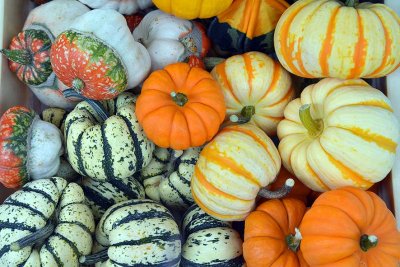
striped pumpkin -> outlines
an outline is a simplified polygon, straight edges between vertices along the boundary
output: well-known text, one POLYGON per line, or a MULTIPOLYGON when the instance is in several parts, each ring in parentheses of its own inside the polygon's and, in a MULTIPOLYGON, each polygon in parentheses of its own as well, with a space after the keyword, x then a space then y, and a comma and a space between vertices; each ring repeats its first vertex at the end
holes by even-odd
POLYGON ((251 52, 231 57, 216 66, 211 73, 222 89, 224 96, 227 116, 235 115, 242 121, 250 121, 255 124, 270 135, 274 135, 278 124, 283 118, 283 111, 286 106, 292 99, 294 95, 290 74, 277 62, 260 52, 251 52))
POLYGON ((275 32, 274 41, 276 53, 283 66, 289 71, 298 76, 310 78, 325 77, 332 77, 346 79, 361 78, 375 78, 387 75, 396 69, 400 62, 400 47, 396 44, 400 43, 400 19, 396 13, 388 7, 382 4, 360 3, 356 1, 346 1, 351 3, 349 7, 337 0, 299 0, 286 10, 279 21, 275 32))
POLYGON ((164 266, 173 267, 179 265, 181 253, 181 238, 178 227, 171 214, 165 207, 151 200, 132 200, 121 202, 110 207, 102 217, 96 229, 96 239, 100 246, 106 247, 108 259, 102 266, 164 266))
POLYGON ((145 135, 142 128, 138 123, 135 113, 135 107, 134 103, 136 98, 133 94, 125 92, 118 96, 115 100, 111 100, 104 102, 104 106, 111 116, 103 120, 97 112, 85 101, 79 103, 71 113, 66 117, 64 133, 69 161, 74 169, 83 176, 87 176, 98 181, 104 181, 115 178, 122 179, 132 176, 135 172, 139 171, 150 162, 154 144, 149 141, 145 135))
POLYGON ((284 166, 306 185, 315 191, 321 192, 344 186, 352 186, 367 189, 377 182, 385 178, 392 168, 400 135, 400 128, 399 123, 394 114, 389 99, 380 91, 371 87, 364 80, 343 80, 328 78, 305 88, 300 97, 289 103, 284 112, 285 118, 278 126, 279 150, 284 166))
POLYGON ((270 138, 260 129, 252 124, 246 124, 230 126, 223 128, 216 137, 204 147, 196 164, 191 184, 192 195, 196 203, 206 212, 217 219, 230 221, 237 220, 244 220, 245 218, 254 207, 256 198, 261 188, 266 186, 272 182, 278 173, 281 166, 281 160, 278 151, 270 138))
POLYGON ((184 238, 184 244, 182 250, 181 267, 206 266, 214 266, 237 267, 243 266, 244 262, 242 255, 242 241, 238 232, 231 228, 231 223, 217 220, 207 214, 196 205, 192 205, 187 211, 184 216, 182 227, 182 231, 184 238))
POLYGON ((94 234, 95 226, 92 214, 88 206, 86 206, 83 191, 76 183, 67 184, 67 181, 61 178, 52 178, 33 181, 26 184, 23 188, 9 196, 0 207, 0 237, 2 241, 0 245, 0 266, 79 266, 79 256, 90 254, 92 246, 92 235, 94 234), (22 240, 32 235, 40 237, 37 243, 38 247, 33 247, 34 241, 23 244, 22 240), (38 233, 46 229, 47 235, 38 233), (54 221, 53 216, 56 216, 56 225, 53 225, 54 221))
POLYGON ((125 201, 131 199, 144 199, 145 195, 144 189, 142 185, 134 178, 130 177, 123 179, 111 179, 106 182, 101 182, 91 179, 85 176, 82 181, 82 188, 85 194, 86 201, 88 205, 91 209, 93 214, 96 221, 100 220, 100 219, 108 208, 113 205, 117 203, 125 201))

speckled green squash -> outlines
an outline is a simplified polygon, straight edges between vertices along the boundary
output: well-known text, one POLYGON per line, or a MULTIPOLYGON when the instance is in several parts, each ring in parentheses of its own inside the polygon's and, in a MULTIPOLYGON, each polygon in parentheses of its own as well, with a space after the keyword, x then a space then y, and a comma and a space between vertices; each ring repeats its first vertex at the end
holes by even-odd
POLYGON ((185 214, 182 225, 182 231, 184 239, 184 243, 182 251, 181 267, 187 267, 210 266, 239 267, 244 266, 244 261, 242 255, 242 241, 238 232, 231 228, 231 224, 228 222, 218 220, 208 215, 196 205, 192 205, 185 214))
POLYGON ((147 139, 142 128, 138 122, 135 113, 135 101, 136 97, 133 94, 125 92, 120 95, 114 100, 106 101, 102 103, 110 115, 104 122, 100 117, 86 101, 79 103, 71 113, 66 117, 64 133, 68 157, 69 161, 74 169, 82 175, 100 181, 106 181, 112 179, 122 179, 132 176, 135 172, 139 171, 150 162, 152 153, 154 149, 154 144, 147 139))
POLYGON ((64 132, 64 127, 66 118, 69 113, 69 112, 63 109, 59 108, 48 108, 44 110, 43 110, 40 116, 42 120, 53 124, 63 132, 64 132))

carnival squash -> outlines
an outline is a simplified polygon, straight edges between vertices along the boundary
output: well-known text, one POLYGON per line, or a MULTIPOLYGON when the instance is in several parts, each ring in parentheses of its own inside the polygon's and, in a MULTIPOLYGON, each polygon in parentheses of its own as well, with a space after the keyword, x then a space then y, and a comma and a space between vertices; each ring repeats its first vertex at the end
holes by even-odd
POLYGON ((306 185, 313 190, 320 192, 348 185, 367 189, 377 182, 385 178, 390 171, 394 163, 396 150, 400 135, 399 123, 393 112, 389 99, 380 91, 370 86, 364 80, 343 80, 327 78, 304 89, 300 97, 289 103, 284 112, 285 119, 278 124, 279 150, 284 166, 306 185))
POLYGON ((93 9, 112 9, 117 11, 122 14, 125 14, 130 15, 137 12, 137 11, 148 8, 148 7, 152 6, 152 1, 150 0, 78 0, 93 9))
POLYGON ((361 3, 357 0, 340 1, 336 0, 299 0, 287 9, 279 21, 274 36, 275 50, 281 64, 289 71, 297 76, 310 78, 329 77, 346 79, 361 78, 376 78, 386 76, 397 68, 400 62, 400 47, 396 44, 400 43, 400 19, 396 13, 387 6, 383 4, 361 3))
POLYGON ((225 107, 224 98, 219 86, 208 72, 199 68, 190 68, 187 63, 177 63, 166 66, 163 70, 154 71, 144 82, 141 93, 137 100, 136 111, 137 117, 146 134, 150 140, 160 147, 182 150, 192 147, 200 146, 211 139, 217 132, 225 116, 225 107))

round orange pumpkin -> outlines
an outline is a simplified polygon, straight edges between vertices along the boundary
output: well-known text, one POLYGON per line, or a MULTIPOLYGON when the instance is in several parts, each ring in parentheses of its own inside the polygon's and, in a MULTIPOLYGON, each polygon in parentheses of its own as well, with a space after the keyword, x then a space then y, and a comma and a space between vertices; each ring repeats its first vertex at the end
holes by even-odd
POLYGON ((298 251, 301 237, 297 229, 300 224, 306 209, 305 203, 297 199, 287 198, 282 200, 270 200, 259 205, 255 211, 251 212, 245 221, 243 252, 247 267, 259 267, 282 266, 290 267, 307 266, 298 251))
POLYGON ((217 132, 225 116, 225 106, 224 97, 219 86, 208 72, 200 68, 195 67, 191 68, 188 63, 177 63, 169 65, 163 69, 153 72, 146 80, 143 85, 141 93, 137 100, 136 107, 136 115, 148 138, 155 143, 158 147, 177 149, 186 149, 190 147, 200 146, 211 139, 217 132))
POLYGON ((302 237, 300 248, 305 260, 312 266, 322 266, 349 267, 353 266, 380 267, 399 266, 400 258, 400 233, 396 227, 396 221, 393 215, 382 200, 374 193, 351 187, 346 187, 323 193, 306 213, 300 226, 300 230, 302 237))

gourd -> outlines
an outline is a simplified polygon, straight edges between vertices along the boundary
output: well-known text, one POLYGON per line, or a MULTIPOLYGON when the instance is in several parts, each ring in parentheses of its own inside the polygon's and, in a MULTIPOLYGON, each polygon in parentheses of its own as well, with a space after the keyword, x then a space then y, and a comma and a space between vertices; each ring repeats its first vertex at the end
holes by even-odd
POLYGON ((242 255, 242 241, 238 232, 231 228, 231 223, 217 220, 207 214, 196 205, 192 205, 186 212, 183 217, 182 230, 184 243, 182 249, 181 267, 200 266, 218 266, 239 267, 243 266, 244 262, 242 255))
POLYGON ((186 62, 190 56, 203 57, 207 54, 210 46, 210 41, 206 35, 204 27, 199 23, 181 19, 165 13, 159 10, 155 10, 148 13, 134 30, 133 33, 134 38, 145 46, 151 57, 151 67, 152 71, 161 69, 170 64, 178 62, 186 62))
POLYGON ((143 186, 135 179, 133 177, 129 177, 124 179, 111 179, 106 182, 101 182, 91 179, 87 177, 83 177, 81 185, 83 190, 85 194, 85 198, 88 205, 92 211, 95 220, 97 221, 101 219, 107 209, 113 205, 117 203, 125 201, 131 199, 145 199, 145 194, 143 186))
POLYGON ((263 130, 269 135, 275 135, 278 123, 283 119, 283 112, 285 107, 294 98, 294 91, 290 74, 277 62, 260 52, 249 52, 244 54, 231 57, 214 67, 211 73, 220 86, 223 92, 226 106, 226 115, 231 121, 238 122, 252 122, 263 130))
POLYGON ((69 112, 63 109, 59 108, 48 108, 43 110, 40 116, 42 120, 50 123, 54 125, 62 131, 60 132, 64 132, 65 121, 67 116, 69 113, 69 112))
POLYGON ((195 0, 189 2, 185 0, 153 0, 153 3, 161 10, 167 13, 169 13, 177 17, 189 20, 197 18, 209 18, 214 16, 220 13, 229 7, 234 0, 221 0, 217 1, 207 0, 195 0))
POLYGON ((16 36, 12 40, 8 49, 2 49, 1 51, 9 60, 9 66, 12 72, 15 72, 19 80, 28 85, 37 98, 44 104, 51 107, 58 107, 66 109, 71 109, 77 104, 77 99, 67 99, 63 97, 62 92, 66 87, 58 79, 53 72, 50 61, 50 50, 56 36, 66 29, 76 17, 88 12, 89 8, 75 0, 55 0, 34 8, 29 14, 24 24, 23 30, 16 36))
POLYGON ((139 171, 149 163, 154 149, 154 144, 147 138, 138 122, 136 117, 135 104, 136 98, 132 93, 124 92, 115 99, 106 101, 102 105, 93 101, 83 101, 76 106, 74 110, 69 113, 65 122, 64 136, 65 136, 68 159, 74 169, 82 175, 102 182, 113 179, 123 179, 132 176, 135 172, 139 171))
POLYGON ((191 182, 191 189, 193 198, 196 204, 208 214, 220 220, 229 221, 237 221, 244 220, 254 207, 257 195, 267 198, 277 198, 285 196, 293 186, 293 180, 289 178, 283 188, 275 192, 270 192, 264 187, 273 182, 281 166, 281 160, 277 149, 270 138, 260 129, 252 124, 247 123, 245 124, 228 126, 222 129, 213 140, 206 145, 202 151, 195 167, 193 176, 191 182))
POLYGON ((2 241, 0 245, 1 254, 0 261, 0 266, 33 266, 37 267, 70 266, 79 266, 79 257, 90 253, 92 246, 92 235, 95 229, 94 221, 90 209, 86 206, 83 191, 76 183, 67 183, 66 179, 58 178, 42 179, 27 183, 18 191, 9 196, 0 207, 0 237, 2 241))
POLYGON ((88 265, 97 262, 102 262, 101 267, 118 266, 133 266, 137 265, 146 266, 169 266, 174 267, 179 265, 181 253, 181 238, 178 227, 171 214, 165 207, 151 200, 145 199, 139 200, 130 200, 118 203, 110 207, 102 217, 96 229, 96 239, 100 246, 106 247, 105 249, 96 254, 80 258, 81 263, 88 265))
POLYGON ((372 87, 362 80, 343 80, 327 78, 319 82, 306 87, 298 98, 289 103, 284 112, 285 119, 278 126, 278 135, 280 142, 278 147, 284 166, 307 186, 313 190, 321 192, 345 186, 352 186, 367 189, 377 182, 385 178, 390 171, 394 163, 396 150, 400 134, 399 123, 395 116, 389 99, 380 91, 372 87))
POLYGON ((105 100, 115 98, 118 94, 127 89, 133 88, 142 82, 147 75, 150 69, 150 57, 145 47, 134 40, 127 25, 126 21, 122 15, 116 11, 110 10, 95 9, 76 18, 72 24, 63 32, 56 39, 51 49, 51 63, 54 71, 57 76, 64 84, 73 89, 81 95, 87 98, 97 100, 105 100))
POLYGON ((274 199, 267 201, 258 206, 255 211, 251 212, 245 221, 243 252, 244 258, 248 267, 290 266, 292 267, 307 266, 299 251, 301 235, 297 228, 300 224, 306 210, 305 204, 300 200, 289 198, 285 198, 281 200, 274 199))
POLYGON ((208 29, 208 35, 212 41, 213 45, 221 52, 231 54, 239 54, 251 51, 260 51, 266 53, 270 53, 274 51, 274 31, 277 23, 280 17, 289 6, 287 2, 283 0, 263 0, 259 1, 251 0, 235 0, 229 8, 216 16, 212 21, 208 29))
POLYGON ((400 232, 397 230, 395 218, 382 199, 381 199, 374 193, 351 187, 345 187, 338 189, 323 193, 314 203, 304 216, 300 226, 300 230, 302 237, 300 248, 305 259, 310 266, 326 266, 330 265, 339 267, 356 266, 378 267, 391 266, 397 266, 400 260, 400 232))
POLYGON ((95 9, 113 9, 117 11, 122 14, 126 14, 128 15, 133 14, 139 11, 140 10, 145 9, 153 5, 151 0, 78 0, 81 2, 89 6, 90 8, 95 9))
POLYGON ((400 40, 400 28, 398 15, 385 4, 360 3, 356 0, 339 1, 335 0, 300 0, 288 8, 279 21, 277 25, 274 37, 275 50, 281 64, 290 72, 300 77, 313 78, 331 77, 345 79, 362 78, 376 78, 386 76, 397 68, 400 62, 400 48, 396 45, 400 40))
POLYGON ((164 148, 170 148, 178 150, 183 150, 188 148, 201 146, 215 135, 224 119, 225 113, 225 105, 222 93, 218 85, 207 71, 196 67, 192 68, 186 63, 174 63, 152 73, 145 81, 137 101, 136 112, 139 122, 149 139, 154 142, 157 146, 164 148))
POLYGON ((0 119, 0 182, 6 187, 11 188, 15 188, 19 187, 33 179, 48 178, 57 173, 60 165, 60 157, 63 152, 62 139, 62 135, 59 129, 50 123, 40 120, 38 115, 34 111, 22 106, 14 106, 6 111, 0 119))

